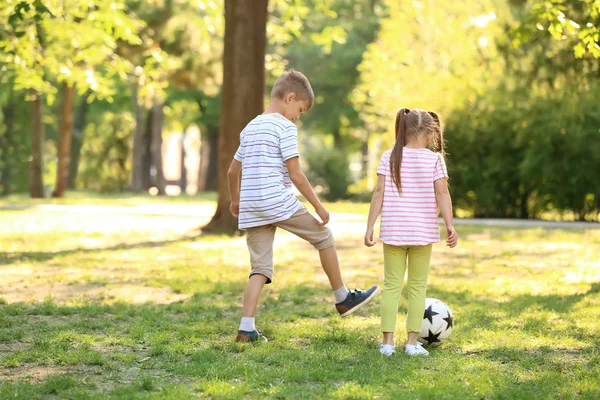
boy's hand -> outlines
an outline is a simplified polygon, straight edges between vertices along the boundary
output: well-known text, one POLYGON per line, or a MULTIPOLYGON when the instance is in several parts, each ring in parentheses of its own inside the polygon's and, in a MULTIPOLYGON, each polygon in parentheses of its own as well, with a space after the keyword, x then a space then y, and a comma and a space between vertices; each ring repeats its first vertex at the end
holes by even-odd
POLYGON ((239 201, 231 201, 230 206, 230 211, 232 215, 236 218, 238 218, 239 214, 239 201))
POLYGON ((456 231, 454 230, 453 226, 448 226, 447 229, 447 233, 448 237, 446 243, 448 247, 452 248, 456 246, 458 242, 458 235, 456 231))
POLYGON ((319 226, 323 226, 327 224, 328 223, 330 219, 329 212, 322 206, 315 209, 316 213, 318 214, 322 221, 323 222, 318 222, 319 226))
POLYGON ((375 245, 376 243, 374 240, 374 231, 373 227, 368 227, 364 238, 364 243, 367 247, 371 247, 375 245))

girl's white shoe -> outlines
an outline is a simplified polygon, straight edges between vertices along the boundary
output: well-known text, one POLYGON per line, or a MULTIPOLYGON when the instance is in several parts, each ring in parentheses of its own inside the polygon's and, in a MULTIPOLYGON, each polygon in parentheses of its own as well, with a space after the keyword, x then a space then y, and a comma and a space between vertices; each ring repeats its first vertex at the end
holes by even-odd
POLYGON ((391 356, 395 351, 395 346, 393 345, 384 344, 380 343, 380 348, 379 350, 381 354, 387 356, 391 356))
POLYGON ((413 345, 407 344, 405 346, 405 353, 410 356, 420 356, 418 355, 426 356, 430 354, 427 350, 423 348, 420 342, 417 342, 417 345, 413 345))

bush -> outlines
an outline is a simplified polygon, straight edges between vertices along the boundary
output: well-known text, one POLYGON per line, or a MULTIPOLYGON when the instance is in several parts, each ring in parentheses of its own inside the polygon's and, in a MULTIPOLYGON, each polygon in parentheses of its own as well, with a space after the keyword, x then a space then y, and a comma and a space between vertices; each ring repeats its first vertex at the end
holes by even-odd
POLYGON ((526 218, 539 217, 541 213, 548 211, 573 212, 581 221, 588 215, 596 214, 600 208, 600 179, 596 176, 600 170, 600 143, 598 139, 600 123, 599 90, 589 90, 583 93, 563 92, 544 96, 500 90, 484 95, 448 117, 446 127, 449 154, 448 163, 452 195, 458 207, 472 210, 475 217, 511 217, 526 218))
POLYGON ((336 201, 347 197, 348 188, 351 183, 351 179, 347 154, 342 150, 323 146, 319 149, 312 149, 308 151, 306 159, 309 167, 309 178, 314 186, 319 185, 323 187, 323 197, 329 201, 336 201))
POLYGON ((133 114, 126 112, 118 113, 106 112, 98 123, 90 123, 86 128, 85 139, 82 150, 80 170, 78 181, 83 188, 101 191, 123 191, 129 182, 131 167, 130 157, 134 124, 133 114))

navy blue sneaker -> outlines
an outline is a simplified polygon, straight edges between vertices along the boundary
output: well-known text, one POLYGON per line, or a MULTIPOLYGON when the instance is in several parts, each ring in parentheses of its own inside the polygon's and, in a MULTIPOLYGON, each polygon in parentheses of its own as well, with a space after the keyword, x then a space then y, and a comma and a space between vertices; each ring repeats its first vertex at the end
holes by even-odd
POLYGON ((268 342, 268 338, 264 337, 260 330, 248 331, 238 330, 238 333, 236 337, 236 342, 252 342, 257 341, 268 342))
POLYGON ((371 300, 379 293, 381 289, 378 285, 375 285, 368 289, 369 290, 364 291, 357 289, 350 291, 345 300, 339 303, 336 303, 336 308, 340 315, 344 317, 349 315, 360 308, 371 300))

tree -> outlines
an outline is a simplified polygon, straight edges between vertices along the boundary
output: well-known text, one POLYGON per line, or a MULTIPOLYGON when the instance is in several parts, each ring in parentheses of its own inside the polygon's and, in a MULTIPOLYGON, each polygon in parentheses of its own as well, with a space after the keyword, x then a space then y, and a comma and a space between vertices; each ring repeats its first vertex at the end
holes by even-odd
POLYGON ((301 35, 287 46, 285 57, 290 66, 306 73, 312 84, 316 97, 316 105, 301 119, 303 130, 322 135, 317 141, 323 140, 323 136, 334 139, 331 145, 323 144, 325 148, 318 154, 308 154, 305 159, 308 163, 311 180, 324 187, 324 195, 329 200, 336 200, 347 195, 348 187, 352 181, 349 171, 348 153, 359 150, 363 153, 362 172, 363 176, 367 174, 366 163, 368 152, 368 132, 352 103, 351 95, 359 80, 360 74, 357 68, 361 63, 367 47, 374 39, 379 29, 379 20, 383 15, 383 7, 375 7, 372 1, 365 0, 350 2, 343 0, 329 1, 327 10, 323 10, 323 2, 316 0, 305 0, 306 6, 311 10, 317 10, 303 16, 304 22, 301 35), (336 166, 328 169, 327 165, 336 166))
MULTIPOLYGON (((222 45, 223 39, 223 6, 218 2, 203 0, 183 0, 178 2, 167 1, 131 2, 131 9, 148 24, 142 35, 161 48, 173 63, 164 72, 160 78, 169 84, 170 89, 162 99, 144 98, 143 92, 138 93, 142 88, 141 83, 144 79, 134 79, 132 86, 133 96, 138 98, 133 102, 137 121, 142 121, 144 113, 163 112, 153 106, 158 102, 168 107, 171 101, 177 101, 182 95, 199 94, 195 97, 216 96, 221 80, 222 45)), ((136 192, 146 189, 144 183, 147 173, 143 160, 147 145, 142 124, 137 123, 133 149, 132 189, 136 192)), ((148 51, 148 45, 123 49, 131 59, 135 59, 144 51, 148 51)), ((203 128, 202 133, 203 145, 211 142, 205 138, 206 132, 203 128)), ((203 157, 203 161, 208 161, 209 157, 203 157)), ((208 147, 207 155, 212 153, 208 147)), ((188 97, 188 101, 197 101, 188 97)), ((162 120, 154 118, 154 122, 162 120)), ((162 128, 150 127, 155 130, 162 128)), ((156 170, 162 169, 155 165, 156 170)))
POLYGON ((513 33, 514 42, 515 46, 519 46, 523 43, 534 39, 546 31, 557 41, 568 40, 576 58, 592 57, 600 59, 600 0, 526 0, 524 5, 526 9, 513 33))
POLYGON ((97 0, 92 4, 86 1, 63 2, 54 0, 23 0, 5 2, 0 5, 0 14, 7 23, 1 26, 0 45, 4 50, 0 58, 15 76, 14 84, 16 89, 28 92, 33 103, 32 155, 30 188, 32 197, 43 196, 42 180, 43 164, 42 145, 43 141, 42 102, 43 95, 51 105, 57 92, 57 86, 63 86, 63 105, 58 155, 57 182, 54 195, 58 197, 62 196, 67 186, 70 152, 72 118, 75 88, 82 94, 89 90, 93 91, 95 96, 110 99, 114 92, 112 85, 114 76, 125 76, 132 66, 115 53, 117 40, 137 45, 141 39, 136 35, 142 25, 141 21, 125 12, 123 1, 97 0))
POLYGON ((58 164, 57 171, 56 186, 52 196, 55 197, 62 197, 68 185, 68 179, 71 149, 71 143, 73 124, 73 109, 75 97, 75 87, 71 84, 65 82, 63 85, 62 96, 63 96, 62 111, 58 148, 58 164))
POLYGON ((219 135, 218 184, 218 199, 217 208, 211 221, 203 230, 219 230, 232 231, 237 229, 237 220, 229 213, 230 197, 227 182, 227 173, 228 167, 239 145, 239 134, 246 124, 255 116, 262 113, 264 108, 266 28, 268 9, 268 0, 257 0, 250 2, 243 0, 225 0, 225 30, 223 64, 223 81, 221 111, 221 123, 219 135))
POLYGON ((73 126, 70 161, 68 179, 68 189, 75 189, 79 170, 79 166, 81 151, 84 140, 84 133, 87 119, 88 105, 89 107, 88 98, 91 93, 89 91, 80 96, 79 103, 76 107, 73 126))

